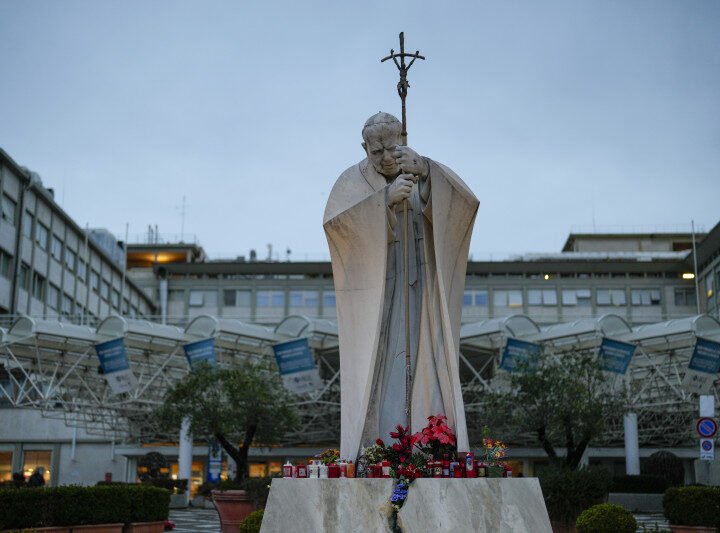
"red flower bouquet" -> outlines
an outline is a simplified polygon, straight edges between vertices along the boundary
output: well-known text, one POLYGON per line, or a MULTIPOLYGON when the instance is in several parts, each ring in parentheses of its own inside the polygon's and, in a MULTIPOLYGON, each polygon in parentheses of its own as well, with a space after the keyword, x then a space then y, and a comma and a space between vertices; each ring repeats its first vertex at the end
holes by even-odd
POLYGON ((429 424, 418 433, 412 435, 412 442, 416 446, 423 452, 436 458, 446 454, 452 456, 456 455, 456 437, 453 430, 446 423, 447 417, 443 415, 439 414, 437 415, 428 417, 429 424))

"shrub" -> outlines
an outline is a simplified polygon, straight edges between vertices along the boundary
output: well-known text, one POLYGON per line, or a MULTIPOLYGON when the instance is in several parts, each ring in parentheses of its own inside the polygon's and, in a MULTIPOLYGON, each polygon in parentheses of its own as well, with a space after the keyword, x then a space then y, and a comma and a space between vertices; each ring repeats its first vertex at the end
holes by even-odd
POLYGON ((643 465, 642 472, 644 474, 662 477, 667 481, 668 486, 674 487, 682 485, 684 478, 684 469, 682 460, 669 451, 659 451, 652 454, 643 465))
POLYGON ((672 525, 702 526, 712 527, 720 525, 720 487, 688 486, 686 487, 674 487, 667 490, 664 495, 663 500, 664 515, 672 525))
POLYGON ((578 533, 634 533, 637 529, 637 523, 633 515, 627 510, 619 505, 603 503, 592 507, 582 512, 577 519, 576 526, 578 533))
POLYGON ((593 467, 576 470, 549 468, 541 472, 538 476, 549 515, 551 520, 569 525, 574 524, 579 514, 593 505, 604 502, 607 496, 611 482, 611 475, 607 469, 599 467, 593 467))
POLYGON ((624 493, 637 493, 660 494, 664 493, 669 486, 667 480, 662 477, 650 475, 621 475, 614 477, 611 488, 611 492, 624 493))
POLYGON ((245 518, 238 528, 240 533, 258 533, 260 532, 264 511, 265 510, 261 509, 253 512, 245 518))
POLYGON ((152 521, 164 520, 168 514, 170 496, 168 491, 158 488, 135 485, 114 484, 92 487, 70 486, 35 488, 7 489, 0 490, 0 529, 17 529, 53 526, 61 526, 152 521))

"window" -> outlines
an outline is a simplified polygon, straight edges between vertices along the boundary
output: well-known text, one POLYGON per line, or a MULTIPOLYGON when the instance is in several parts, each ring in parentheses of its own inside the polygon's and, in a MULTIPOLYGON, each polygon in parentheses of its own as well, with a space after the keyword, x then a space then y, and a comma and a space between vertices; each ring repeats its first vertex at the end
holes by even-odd
POLYGON ((105 300, 109 300, 110 294, 110 287, 109 283, 105 280, 104 279, 101 281, 100 292, 101 297, 105 299, 105 300))
POLYGON ((626 305, 626 295, 624 289, 598 289, 596 292, 597 306, 622 306, 626 305))
POLYGON ((495 290, 493 293, 493 303, 495 307, 508 307, 513 308, 522 307, 522 291, 518 290, 495 290))
POLYGON ((36 225, 35 240, 38 246, 44 250, 47 250, 48 246, 48 238, 49 232, 48 228, 41 223, 37 223, 36 225))
POLYGON ((99 288, 99 273, 93 269, 90 274, 90 285, 92 290, 96 292, 98 292, 99 288))
POLYGON ((285 294, 281 291, 272 291, 265 290, 261 291, 257 291, 257 308, 283 308, 285 303, 285 294))
POLYGON ((35 298, 39 300, 44 300, 46 282, 45 278, 36 272, 33 272, 32 283, 32 293, 35 298))
POLYGON ((12 274, 12 256, 0 249, 0 276, 10 279, 12 274))
POLYGON ((17 204, 14 200, 7 195, 3 193, 2 195, 1 216, 4 221, 13 225, 14 227, 16 218, 17 204))
POLYGON ((19 286, 23 288, 23 289, 27 291, 29 290, 30 276, 30 271, 29 266, 25 265, 26 264, 21 264, 19 279, 19 286))
POLYGON ((249 308, 251 305, 251 290, 225 290, 223 293, 223 298, 224 306, 229 307, 244 307, 249 308))
POLYGON ((553 289, 528 289, 528 305, 535 306, 557 306, 557 292, 553 289))
POLYGON ((13 453, 9 451, 0 451, 0 483, 7 482, 12 480, 12 461, 13 453))
POLYGON ((44 477, 46 485, 50 484, 51 472, 50 468, 51 464, 51 459, 52 451, 24 451, 23 474, 28 478, 38 468, 43 468, 44 472, 44 477))
POLYGON ((76 259, 76 254, 73 250, 66 246, 65 253, 65 264, 68 270, 75 273, 76 259))
POLYGON ((326 290, 323 293, 323 306, 325 309, 332 308, 336 308, 336 299, 335 292, 326 290))
POLYGON ((32 239, 32 235, 33 215, 29 211, 25 211, 25 213, 22 225, 22 229, 23 235, 29 239, 32 239))
POLYGON ((83 259, 78 258, 77 263, 77 269, 76 273, 78 278, 82 281, 84 282, 86 281, 87 271, 87 266, 83 259))
POLYGON ((63 293, 62 304, 62 314, 66 316, 72 316, 74 309, 74 304, 73 299, 69 296, 63 293))
POLYGON ((183 290, 169 290, 168 293, 168 301, 175 302, 183 302, 184 300, 185 295, 185 291, 183 290))
POLYGON ((317 308, 319 305, 319 295, 318 291, 290 291, 289 296, 289 305, 292 307, 317 308))
POLYGON ((463 298, 463 306, 466 307, 487 307, 488 303, 488 290, 465 290, 463 298))
POLYGON ((60 292, 58 288, 51 284, 48 287, 48 296, 47 303, 49 307, 56 310, 59 309, 59 302, 60 292))
POLYGON ((694 288, 676 288, 674 294, 675 298, 675 306, 687 306, 696 307, 696 293, 694 288))
POLYGON ((631 294, 631 304, 634 306, 645 306, 660 305, 660 289, 632 289, 631 294))
POLYGON ((60 261, 62 256, 62 242, 60 238, 53 234, 52 236, 51 249, 51 253, 52 257, 58 261, 60 261))
POLYGON ((562 306, 568 306, 591 307, 591 293, 590 289, 562 290, 562 306))
POLYGON ((217 307, 217 291, 207 291, 191 290, 190 293, 189 306, 194 307, 217 307))
POLYGON ((119 308, 120 302, 120 294, 118 290, 112 290, 112 297, 111 302, 113 307, 118 308, 119 308))

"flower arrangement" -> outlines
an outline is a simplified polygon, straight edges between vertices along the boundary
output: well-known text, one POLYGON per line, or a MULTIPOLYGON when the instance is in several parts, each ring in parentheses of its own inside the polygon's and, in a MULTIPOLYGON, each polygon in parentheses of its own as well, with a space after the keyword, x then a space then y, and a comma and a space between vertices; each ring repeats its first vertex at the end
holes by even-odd
POLYGON ((317 458, 325 465, 329 465, 335 463, 340 457, 340 451, 336 449, 328 449, 315 456, 317 458))
POLYGON ((482 460, 486 465, 490 466, 495 465, 504 466, 504 460, 506 457, 507 446, 501 441, 487 437, 483 439, 482 449, 480 450, 478 458, 482 460))
POLYGON ((436 457, 440 457, 443 455, 454 456, 456 453, 456 437, 453 430, 446 423, 447 417, 443 415, 439 414, 437 415, 428 417, 429 424, 419 432, 412 436, 413 442, 423 453, 436 457))

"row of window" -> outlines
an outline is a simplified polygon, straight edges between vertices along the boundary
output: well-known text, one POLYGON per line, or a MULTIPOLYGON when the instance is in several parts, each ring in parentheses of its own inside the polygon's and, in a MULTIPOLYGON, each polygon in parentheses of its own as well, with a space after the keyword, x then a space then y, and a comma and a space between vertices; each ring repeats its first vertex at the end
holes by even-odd
MULTIPOLYGON (((562 289, 559 293, 562 307, 592 307, 592 291, 588 289, 562 289)), ((513 290, 492 290, 492 300, 494 307, 522 308, 523 304, 523 291, 519 289, 513 290)), ((627 293, 625 289, 595 289, 595 302, 597 306, 627 306, 627 293)), ((554 307, 558 305, 558 292, 554 289, 527 289, 527 306, 547 306, 554 307)), ((657 289, 630 289, 630 305, 635 306, 658 306, 661 302, 661 291, 657 289)), ((468 289, 464 292, 463 307, 487 307, 489 303, 489 290, 468 289)), ((675 306, 696 306, 695 290, 691 288, 676 288, 675 293, 675 306)))
MULTIPOLYGON (((320 291, 314 290, 292 290, 288 292, 277 290, 256 290, 254 294, 254 301, 257 309, 284 309, 286 302, 292 308, 310 308, 317 309, 322 298, 323 308, 335 308, 335 291, 324 290, 321 298, 320 291)), ((251 308, 253 303, 253 291, 247 290, 222 290, 223 307, 230 307, 251 308)), ((190 290, 188 303, 189 307, 218 307, 218 290, 190 290)), ((183 302, 185 298, 185 290, 170 290, 168 296, 169 301, 183 302)))

